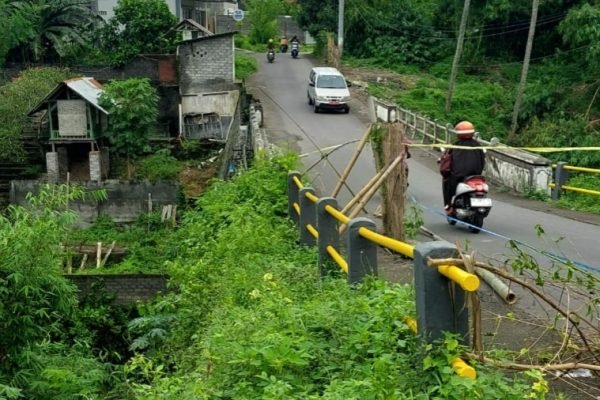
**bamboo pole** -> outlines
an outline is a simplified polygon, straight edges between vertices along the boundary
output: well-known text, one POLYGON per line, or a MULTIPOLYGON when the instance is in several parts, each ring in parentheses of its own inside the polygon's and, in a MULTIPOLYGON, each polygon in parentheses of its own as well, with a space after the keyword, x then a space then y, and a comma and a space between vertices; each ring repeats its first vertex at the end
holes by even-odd
POLYGON ((116 242, 116 241, 113 240, 113 241, 109 247, 106 254, 101 263, 101 266, 104 267, 115 246, 116 242))
POLYGON ((102 242, 97 242, 96 261, 96 268, 100 268, 101 264, 101 256, 102 246, 102 242))
POLYGON ((81 271, 84 269, 86 263, 88 258, 88 254, 84 254, 78 270, 81 271))
MULTIPOLYGON (((399 156, 388 166, 381 176, 378 180, 376 184, 371 187, 369 191, 365 194, 354 209, 348 216, 349 220, 355 218, 366 204, 373 196, 386 179, 394 169, 397 166, 401 163, 403 157, 399 156)), ((339 230, 340 235, 344 233, 346 229, 347 225, 342 225, 339 230)))
POLYGON ((383 170, 378 171, 376 175, 359 191, 341 211, 344 214, 352 208, 364 195, 381 177, 386 169, 381 169, 383 170))
POLYGON ((348 164, 342 174, 336 186, 331 195, 331 197, 336 197, 338 194, 361 153, 369 139, 372 127, 373 125, 369 124, 358 145, 356 148, 354 153, 348 164))
POLYGON ((516 294, 502 281, 498 278, 491 272, 479 267, 475 267, 476 274, 480 276, 506 303, 511 305, 516 303, 517 299, 516 294))

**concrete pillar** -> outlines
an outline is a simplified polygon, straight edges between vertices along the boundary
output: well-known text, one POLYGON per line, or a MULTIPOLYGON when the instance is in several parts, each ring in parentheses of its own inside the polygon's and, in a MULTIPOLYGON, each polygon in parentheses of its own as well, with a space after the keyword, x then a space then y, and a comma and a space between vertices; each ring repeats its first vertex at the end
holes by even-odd
POLYGON ((50 182, 58 182, 60 178, 59 162, 58 158, 58 152, 46 152, 46 160, 47 180, 50 182))
POLYGON ((552 200, 558 200, 560 197, 563 185, 565 185, 569 178, 569 171, 563 168, 568 164, 565 162, 558 162, 556 166, 555 173, 555 178, 554 180, 555 186, 552 190, 551 195, 552 200))
POLYGON ((427 266, 428 258, 436 259, 443 258, 457 258, 459 254, 455 246, 444 241, 421 243, 415 247, 414 256, 414 266, 416 301, 417 325, 419 334, 425 341, 430 342, 443 337, 442 331, 457 333, 464 344, 468 344, 469 336, 468 309, 465 304, 465 294, 461 287, 453 283, 438 272, 436 268, 427 266))
POLYGON ((109 147, 102 147, 100 148, 101 158, 101 179, 108 179, 110 170, 110 151, 109 147))
POLYGON ((316 238, 308 231, 307 226, 309 224, 316 229, 316 204, 306 197, 306 192, 315 195, 314 189, 305 187, 299 190, 299 203, 301 211, 299 218, 299 236, 300 244, 312 246, 316 244, 316 238))
POLYGON ((89 154, 89 171, 90 181, 100 182, 102 179, 102 172, 101 153, 98 151, 90 151, 89 154))
POLYGON ((327 265, 332 263, 331 258, 327 252, 327 247, 331 246, 339 251, 340 247, 339 232, 339 225, 337 220, 327 213, 328 212, 324 209, 329 205, 337 209, 338 205, 337 200, 332 197, 325 197, 318 200, 316 208, 316 219, 317 229, 319 233, 319 237, 317 242, 318 248, 318 262, 321 276, 327 275, 328 271, 327 265))
POLYGON ((69 172, 69 160, 68 156, 67 147, 62 146, 57 148, 58 157, 59 173, 59 180, 65 181, 67 177, 67 172, 69 172))
POLYGON ((290 171, 288 174, 287 190, 288 192, 288 215, 295 223, 299 223, 299 216, 294 206, 295 203, 299 204, 299 189, 295 182, 293 178, 296 177, 301 180, 301 174, 297 171, 290 171))
POLYGON ((355 218, 350 221, 348 225, 348 230, 346 238, 346 242, 348 269, 348 283, 352 284, 357 283, 363 280, 366 275, 377 275, 377 245, 369 240, 362 237, 359 233, 359 228, 364 227, 374 231, 376 230, 376 226, 374 222, 366 218, 355 218))

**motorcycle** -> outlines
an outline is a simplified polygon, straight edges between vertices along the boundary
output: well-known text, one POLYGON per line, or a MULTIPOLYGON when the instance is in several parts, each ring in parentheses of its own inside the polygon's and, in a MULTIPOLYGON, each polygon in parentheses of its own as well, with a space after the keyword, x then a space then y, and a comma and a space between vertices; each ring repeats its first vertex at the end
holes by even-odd
POLYGON ((282 53, 286 53, 288 49, 288 45, 286 44, 281 44, 280 47, 280 52, 282 53))
POLYGON ((275 58, 275 51, 273 49, 269 49, 267 53, 267 59, 269 63, 273 63, 273 62, 275 58))
POLYGON ((463 182, 458 184, 455 195, 451 200, 452 211, 448 216, 447 220, 450 225, 455 225, 458 220, 471 224, 467 227, 471 233, 479 233, 483 225, 483 220, 488 216, 492 206, 492 199, 488 197, 489 188, 483 176, 477 175, 467 177, 463 182))
POLYGON ((295 42, 294 41, 291 45, 291 55, 294 59, 298 57, 299 53, 299 44, 295 42))

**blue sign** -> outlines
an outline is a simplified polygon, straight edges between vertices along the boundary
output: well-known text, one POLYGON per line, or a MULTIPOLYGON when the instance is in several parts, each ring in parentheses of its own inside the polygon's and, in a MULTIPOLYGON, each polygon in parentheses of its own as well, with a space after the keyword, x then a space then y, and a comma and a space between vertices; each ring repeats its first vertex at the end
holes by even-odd
POLYGON ((239 22, 243 20, 244 18, 244 11, 240 9, 237 9, 233 11, 232 18, 237 22, 239 22))

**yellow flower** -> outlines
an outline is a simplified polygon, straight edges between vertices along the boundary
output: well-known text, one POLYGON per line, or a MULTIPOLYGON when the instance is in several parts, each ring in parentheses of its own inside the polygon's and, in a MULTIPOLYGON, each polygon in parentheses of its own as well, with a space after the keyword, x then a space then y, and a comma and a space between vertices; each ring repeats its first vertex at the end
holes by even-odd
POLYGON ((264 274, 263 279, 265 281, 270 281, 274 278, 273 277, 272 273, 268 272, 264 274))

